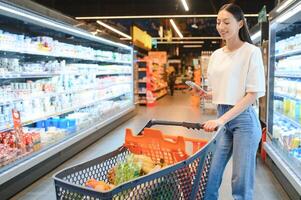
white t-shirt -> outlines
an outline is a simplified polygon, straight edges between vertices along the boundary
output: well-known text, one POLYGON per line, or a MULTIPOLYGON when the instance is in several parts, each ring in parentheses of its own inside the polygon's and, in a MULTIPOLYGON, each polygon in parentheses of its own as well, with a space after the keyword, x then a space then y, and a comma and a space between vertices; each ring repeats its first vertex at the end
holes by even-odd
POLYGON ((209 62, 208 71, 208 78, 209 86, 212 90, 212 102, 215 104, 219 104, 234 105, 245 96, 247 92, 257 92, 257 98, 261 97, 265 95, 265 80, 263 63, 261 51, 259 48, 251 44, 245 42, 242 46, 234 51, 230 52, 225 52, 223 48, 221 48, 215 51, 210 58, 209 62))

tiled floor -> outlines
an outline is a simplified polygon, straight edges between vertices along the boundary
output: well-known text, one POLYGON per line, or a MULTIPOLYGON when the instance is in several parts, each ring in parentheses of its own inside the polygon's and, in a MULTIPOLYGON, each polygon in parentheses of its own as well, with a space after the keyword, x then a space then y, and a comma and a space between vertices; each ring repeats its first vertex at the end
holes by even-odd
MULTIPOLYGON (((153 118, 158 119, 195 122, 201 122, 213 118, 213 115, 203 115, 199 108, 193 106, 192 99, 189 94, 184 94, 177 91, 174 97, 166 96, 160 100, 155 107, 150 108, 140 107, 136 116, 130 120, 115 129, 98 141, 84 150, 68 161, 40 179, 30 186, 12 198, 14 200, 20 199, 25 200, 55 200, 55 192, 52 177, 53 174, 58 171, 67 167, 89 160, 109 152, 121 146, 124 140, 124 132, 125 128, 131 128, 136 132, 143 128, 147 121, 153 118)), ((254 200, 289 200, 287 195, 277 181, 270 170, 258 158, 256 175, 255 192, 254 200)), ((222 185, 220 191, 220 200, 231 200, 231 160, 226 168, 222 185)), ((189 134, 195 137, 210 138, 212 134, 187 131, 186 129, 170 127, 162 127, 163 132, 189 134)))

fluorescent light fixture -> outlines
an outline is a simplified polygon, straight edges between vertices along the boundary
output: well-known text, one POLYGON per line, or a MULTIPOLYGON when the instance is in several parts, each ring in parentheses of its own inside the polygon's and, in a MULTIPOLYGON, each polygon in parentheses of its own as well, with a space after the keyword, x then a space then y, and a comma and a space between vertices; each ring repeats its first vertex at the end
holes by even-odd
POLYGON ((280 15, 277 19, 276 17, 276 22, 281 23, 285 21, 297 13, 301 11, 301 2, 300 4, 292 9, 289 10, 282 15, 280 15))
POLYGON ((64 25, 48 19, 25 11, 21 9, 17 9, 13 7, 0 3, 0 10, 7 12, 11 15, 12 14, 22 18, 26 20, 30 20, 46 26, 48 27, 57 28, 61 31, 67 31, 67 33, 72 33, 76 35, 83 36, 92 40, 102 42, 116 46, 125 47, 123 48, 131 49, 131 47, 123 44, 114 42, 100 37, 95 36, 89 32, 71 27, 71 26, 64 25))
POLYGON ((169 41, 171 42, 167 41, 158 41, 157 44, 204 44, 204 41, 169 41))
POLYGON ((257 38, 261 37, 261 31, 260 30, 258 31, 254 34, 251 36, 251 40, 254 42, 257 38))
POLYGON ((118 30, 113 27, 102 22, 98 20, 96 22, 100 25, 118 34, 129 39, 132 39, 132 37, 118 30))
POLYGON ((200 48, 204 46, 201 45, 183 45, 183 48, 200 48))
MULTIPOLYGON (((176 37, 172 37, 172 40, 210 40, 217 39, 221 39, 221 37, 213 37, 209 36, 211 37, 182 37, 184 38, 176 37)), ((153 39, 160 40, 167 40, 167 38, 165 37, 162 38, 158 37, 152 37, 153 39)), ((131 39, 125 38, 120 38, 120 40, 129 40, 131 39)))
POLYGON ((174 22, 173 19, 170 19, 170 22, 178 35, 180 38, 183 38, 183 35, 182 34, 174 22))
MULTIPOLYGON (((94 19, 95 20, 114 19, 154 19, 165 18, 163 19, 170 18, 216 18, 217 16, 217 14, 204 14, 202 15, 150 15, 124 16, 91 16, 75 17, 75 19, 82 20, 94 19)), ((248 17, 258 17, 258 14, 246 14, 243 16, 248 17)), ((267 16, 269 16, 268 13, 267 16)))
POLYGON ((77 23, 79 24, 74 25, 74 27, 77 27, 87 24, 83 22, 81 23, 77 23))
POLYGON ((181 0, 182 3, 184 7, 185 11, 189 11, 189 10, 186 0, 181 0))
POLYGON ((98 33, 102 33, 104 31, 97 29, 95 30, 97 31, 91 32, 94 36, 95 35, 98 33))
POLYGON ((285 9, 288 5, 295 1, 296 0, 288 0, 286 1, 277 8, 276 12, 278 13, 285 9))

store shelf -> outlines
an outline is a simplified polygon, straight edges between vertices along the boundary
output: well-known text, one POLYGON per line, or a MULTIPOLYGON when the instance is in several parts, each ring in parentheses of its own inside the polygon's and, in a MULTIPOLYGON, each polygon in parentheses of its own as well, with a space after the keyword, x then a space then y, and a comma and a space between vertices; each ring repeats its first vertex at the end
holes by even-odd
POLYGON ((145 69, 141 68, 139 68, 138 71, 141 72, 146 72, 147 71, 145 67, 145 69))
MULTIPOLYGON (((270 142, 264 142, 264 148, 268 155, 272 158, 274 164, 275 163, 277 167, 277 169, 275 169, 275 173, 276 172, 280 170, 283 174, 285 178, 289 180, 289 181, 299 194, 301 194, 301 179, 297 176, 296 171, 295 171, 290 167, 289 166, 291 162, 291 161, 287 159, 279 153, 279 149, 275 148, 275 146, 270 142)), ((277 174, 279 175, 279 171, 277 174)))
POLYGON ((124 108, 123 109, 123 110, 112 116, 86 129, 73 134, 63 140, 49 146, 45 149, 32 156, 21 163, 9 168, 5 171, 1 173, 0 185, 7 181, 19 174, 33 167, 44 160, 54 155, 79 141, 103 127, 111 123, 117 119, 121 117, 134 110, 134 106, 129 106, 124 108))
POLYGON ((278 97, 291 99, 297 102, 300 102, 301 104, 301 99, 296 98, 288 95, 276 93, 274 93, 274 96, 278 97))
POLYGON ((108 60, 97 58, 89 58, 85 56, 83 57, 71 55, 60 55, 59 53, 57 54, 50 52, 37 51, 33 51, 22 49, 16 49, 6 48, 0 47, 0 52, 4 53, 5 54, 10 53, 30 55, 41 56, 47 57, 51 57, 73 59, 81 60, 86 61, 93 61, 102 62, 113 63, 128 64, 132 64, 131 62, 127 61, 122 61, 108 60))
POLYGON ((273 112, 279 117, 283 119, 291 124, 296 127, 296 128, 301 130, 301 124, 285 115, 279 112, 275 111, 273 112))
MULTIPOLYGON (((0 74, 0 79, 10 79, 27 78, 48 78, 56 76, 65 75, 70 75, 79 76, 84 74, 86 73, 63 73, 65 72, 51 73, 47 72, 43 73, 12 73, 6 72, 8 73, 4 73, 0 74)), ((99 72, 94 74, 96 75, 94 76, 109 75, 131 75, 131 72, 99 72)))
POLYGON ((139 101, 139 104, 143 104, 143 105, 147 104, 147 101, 139 101))
POLYGON ((165 96, 166 95, 168 94, 166 93, 165 93, 161 95, 157 97, 156 96, 156 100, 157 100, 165 96))
POLYGON ((282 53, 280 53, 275 55, 276 59, 281 59, 279 58, 285 57, 297 55, 300 55, 301 53, 301 49, 297 49, 295 50, 286 51, 282 53))
POLYGON ((275 74, 275 77, 284 78, 297 78, 297 79, 301 78, 301 72, 294 74, 275 74))
POLYGON ((152 90, 152 92, 156 92, 166 88, 168 87, 166 86, 162 87, 154 90, 152 90))
POLYGON ((138 81, 138 83, 148 83, 145 81, 138 81))
POLYGON ((4 74, 0 74, 0 79, 8 79, 25 78, 46 78, 61 75, 58 73, 19 73, 21 74, 15 73, 6 73, 4 74))
MULTIPOLYGON (((125 94, 129 93, 127 92, 125 93, 121 93, 116 95, 110 96, 109 96, 96 100, 86 103, 79 105, 74 106, 69 108, 67 108, 59 112, 48 114, 38 117, 22 122, 22 126, 24 126, 46 119, 57 116, 67 113, 72 112, 72 111, 87 107, 98 104, 99 103, 102 101, 113 99, 125 94)), ((7 125, 9 126, 1 127, 0 128, 0 132, 4 132, 13 129, 13 125, 7 125)))
POLYGON ((130 84, 133 82, 119 82, 121 83, 117 83, 109 85, 104 86, 101 88, 89 88, 78 90, 73 90, 61 92, 54 92, 44 93, 46 92, 37 93, 36 95, 30 94, 29 96, 31 97, 19 98, 7 100, 0 102, 0 105, 7 105, 13 103, 13 102, 24 101, 38 98, 53 97, 61 95, 70 94, 76 93, 77 94, 90 91, 94 91, 108 89, 115 86, 120 85, 130 84))
POLYGON ((141 94, 146 95, 146 92, 138 92, 138 94, 141 94))

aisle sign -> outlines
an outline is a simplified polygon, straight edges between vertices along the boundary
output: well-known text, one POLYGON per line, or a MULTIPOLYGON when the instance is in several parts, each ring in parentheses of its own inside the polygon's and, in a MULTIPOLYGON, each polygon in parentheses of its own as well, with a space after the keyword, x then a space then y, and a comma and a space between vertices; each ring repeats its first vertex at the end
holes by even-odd
POLYGON ((265 4, 258 14, 258 23, 267 22, 267 16, 266 7, 265 4))
POLYGON ((149 50, 152 48, 152 37, 149 35, 148 35, 146 31, 142 31, 142 30, 135 26, 134 25, 132 29, 132 33, 133 43, 134 45, 144 49, 149 50))

